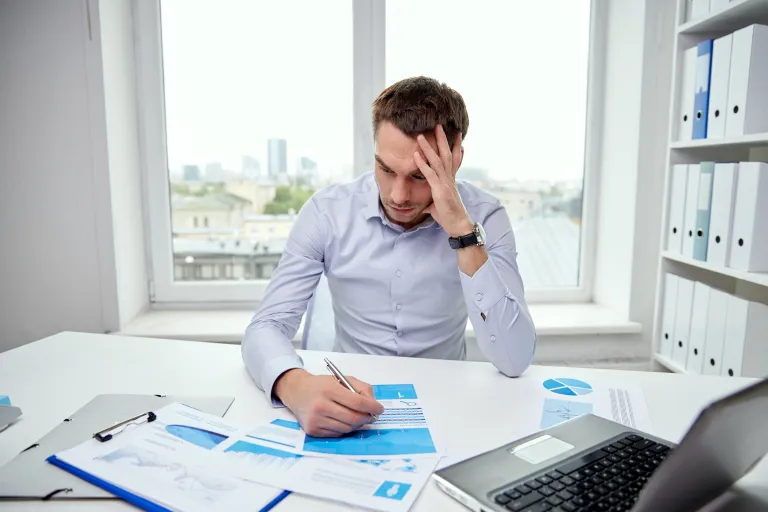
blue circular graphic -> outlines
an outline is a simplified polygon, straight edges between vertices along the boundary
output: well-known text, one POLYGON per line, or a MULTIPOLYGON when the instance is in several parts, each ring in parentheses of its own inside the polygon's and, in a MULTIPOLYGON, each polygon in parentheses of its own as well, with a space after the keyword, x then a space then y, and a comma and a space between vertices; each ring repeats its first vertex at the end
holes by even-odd
POLYGON ((544 381, 543 386, 550 391, 561 395, 574 396, 586 395, 592 392, 593 388, 587 383, 580 380, 569 378, 555 378, 544 381))

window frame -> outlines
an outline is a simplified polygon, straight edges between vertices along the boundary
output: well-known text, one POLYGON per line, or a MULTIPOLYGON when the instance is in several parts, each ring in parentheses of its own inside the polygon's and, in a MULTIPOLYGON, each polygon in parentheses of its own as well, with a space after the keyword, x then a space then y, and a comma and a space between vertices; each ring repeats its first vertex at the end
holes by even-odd
MULTIPOLYGON (((165 104, 160 8, 160 0, 133 0, 138 98, 139 133, 144 191, 145 226, 147 234, 147 259, 149 263, 150 301, 153 305, 195 304, 201 307, 225 304, 254 304, 264 297, 269 279, 243 281, 175 281, 169 180, 168 173, 165 104)), ((590 0, 591 5, 589 38, 585 146, 580 241, 579 286, 571 288, 533 289, 525 291, 527 303, 588 302, 592 301, 597 224, 597 196, 601 132, 605 50, 602 44, 607 31, 607 2, 603 0, 590 0)), ((386 0, 354 0, 352 4, 353 42, 353 162, 356 174, 374 168, 374 150, 370 111, 371 102, 385 86, 386 0)))

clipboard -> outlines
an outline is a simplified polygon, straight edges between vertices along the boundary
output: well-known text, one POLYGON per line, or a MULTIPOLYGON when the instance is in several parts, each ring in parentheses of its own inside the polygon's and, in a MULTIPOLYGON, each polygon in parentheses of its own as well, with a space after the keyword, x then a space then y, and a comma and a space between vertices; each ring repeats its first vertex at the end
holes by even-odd
POLYGON ((61 424, 35 443, 28 447, 0 469, 0 504, 5 500, 34 499, 50 500, 69 499, 117 499, 115 495, 66 471, 61 470, 46 460, 52 455, 81 443, 108 426, 162 407, 173 402, 179 402, 194 408, 214 415, 223 416, 234 401, 234 397, 195 397, 123 394, 99 394, 61 424))

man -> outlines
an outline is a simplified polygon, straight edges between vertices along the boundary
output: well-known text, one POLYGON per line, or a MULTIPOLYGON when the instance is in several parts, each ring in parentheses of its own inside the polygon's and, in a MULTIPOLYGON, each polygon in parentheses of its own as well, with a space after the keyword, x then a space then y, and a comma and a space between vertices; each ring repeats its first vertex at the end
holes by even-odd
POLYGON ((535 329, 525 302, 523 284, 517 268, 515 240, 507 214, 497 199, 473 186, 455 180, 463 155, 462 141, 468 130, 468 113, 459 93, 431 78, 417 77, 397 82, 382 92, 372 105, 376 169, 348 184, 331 186, 316 193, 301 209, 265 296, 245 334, 242 346, 243 358, 255 382, 276 405, 284 404, 292 411, 306 432, 315 436, 340 436, 372 421, 371 414, 381 414, 382 408, 373 398, 370 385, 350 377, 350 382, 360 394, 351 392, 330 376, 316 376, 306 372, 291 343, 322 273, 326 274, 333 301, 337 334, 336 351, 453 359, 464 359, 466 351, 464 333, 468 316, 482 352, 505 376, 519 376, 532 361, 536 340, 535 329))

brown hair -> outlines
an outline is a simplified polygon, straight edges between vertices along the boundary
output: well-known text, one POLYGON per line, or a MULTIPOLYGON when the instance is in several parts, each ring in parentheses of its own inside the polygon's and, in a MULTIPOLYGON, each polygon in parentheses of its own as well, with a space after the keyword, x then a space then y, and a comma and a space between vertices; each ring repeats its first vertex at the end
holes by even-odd
POLYGON ((469 121, 466 106, 462 97, 457 91, 434 79, 422 76, 403 79, 393 84, 380 93, 373 103, 372 116, 374 138, 382 121, 389 121, 405 134, 411 136, 432 131, 438 123, 442 125, 450 146, 454 144, 459 133, 465 138, 468 130, 469 121))

